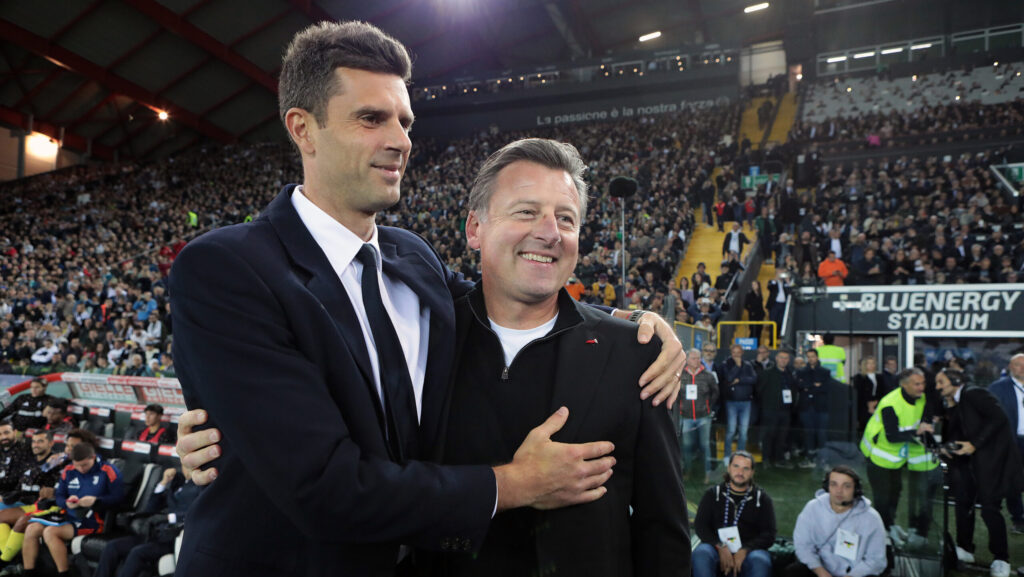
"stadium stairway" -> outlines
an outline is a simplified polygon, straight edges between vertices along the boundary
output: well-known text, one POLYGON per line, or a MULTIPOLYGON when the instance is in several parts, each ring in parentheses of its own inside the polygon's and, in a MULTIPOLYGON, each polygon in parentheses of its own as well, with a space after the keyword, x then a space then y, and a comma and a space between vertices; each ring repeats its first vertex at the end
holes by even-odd
MULTIPOLYGON (((797 109, 796 93, 791 92, 785 94, 781 100, 777 104, 778 110, 773 124, 767 140, 778 143, 783 143, 787 140, 789 132, 792 128, 795 122, 797 109)), ((755 112, 755 122, 756 120, 756 110, 755 112)))
POLYGON ((760 144, 763 138, 764 130, 759 128, 758 117, 758 108, 767 100, 772 100, 763 96, 758 98, 753 98, 746 106, 742 114, 740 127, 739 142, 746 138, 750 140, 752 148, 755 150, 760 148, 760 144))

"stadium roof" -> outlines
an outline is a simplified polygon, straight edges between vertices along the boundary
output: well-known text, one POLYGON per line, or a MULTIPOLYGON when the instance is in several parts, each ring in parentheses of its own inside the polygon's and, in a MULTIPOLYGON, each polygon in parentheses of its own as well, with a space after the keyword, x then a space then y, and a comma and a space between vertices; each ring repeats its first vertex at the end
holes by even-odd
POLYGON ((61 0, 53 2, 0 2, 0 123, 22 129, 31 129, 63 140, 65 147, 105 158, 143 159, 170 154, 198 143, 272 140, 283 138, 276 113, 276 76, 284 46, 297 30, 323 19, 358 19, 370 21, 402 40, 415 55, 414 81, 421 84, 454 76, 545 65, 636 49, 638 35, 660 29, 662 47, 715 42, 736 46, 753 38, 729 16, 740 15, 746 3, 739 0, 398 0, 349 1, 301 0, 61 0), (171 118, 163 123, 157 116, 165 110, 171 118))

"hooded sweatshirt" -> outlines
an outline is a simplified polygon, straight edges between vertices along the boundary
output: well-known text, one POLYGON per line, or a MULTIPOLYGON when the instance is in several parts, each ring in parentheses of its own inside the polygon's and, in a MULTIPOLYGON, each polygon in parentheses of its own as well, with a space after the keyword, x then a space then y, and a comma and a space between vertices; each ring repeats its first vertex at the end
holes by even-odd
POLYGON ((831 574, 858 577, 881 574, 887 566, 885 547, 885 529, 880 516, 870 505, 870 500, 866 497, 858 498, 849 511, 837 513, 831 508, 829 494, 819 488, 814 498, 808 502, 798 517, 793 536, 797 558, 811 570, 821 566, 831 574), (855 562, 835 554, 835 545, 839 528, 855 533, 859 536, 855 562))

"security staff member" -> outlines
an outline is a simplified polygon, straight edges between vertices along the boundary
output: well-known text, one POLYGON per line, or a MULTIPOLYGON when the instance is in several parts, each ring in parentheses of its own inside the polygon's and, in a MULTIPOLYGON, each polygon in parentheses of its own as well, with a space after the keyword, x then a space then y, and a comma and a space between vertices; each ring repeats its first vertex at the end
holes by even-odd
POLYGON ((821 338, 824 344, 816 348, 821 365, 830 371, 833 379, 841 382, 846 383, 845 368, 846 355, 845 350, 841 347, 834 345, 834 335, 827 333, 821 338))
POLYGON ((931 495, 938 486, 934 472, 939 462, 925 448, 918 437, 927 432, 933 432, 932 417, 924 397, 925 377, 921 369, 909 368, 899 374, 900 387, 882 398, 867 425, 861 443, 862 454, 868 458, 867 473, 873 491, 874 503, 887 529, 893 526, 897 506, 902 488, 902 470, 905 466, 911 473, 912 490, 910 499, 911 525, 920 537, 925 537, 931 522, 931 495))
POLYGON ((46 425, 47 421, 44 415, 43 411, 51 397, 45 393, 48 383, 44 378, 35 378, 30 385, 30 392, 19 396, 0 412, 0 420, 10 418, 14 428, 19 431, 24 431, 30 428, 41 428, 46 425))

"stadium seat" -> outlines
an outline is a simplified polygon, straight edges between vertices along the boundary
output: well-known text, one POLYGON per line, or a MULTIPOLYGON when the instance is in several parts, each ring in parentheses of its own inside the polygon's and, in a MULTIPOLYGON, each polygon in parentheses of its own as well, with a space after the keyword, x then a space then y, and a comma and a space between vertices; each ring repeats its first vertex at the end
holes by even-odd
POLYGON ((159 445, 154 459, 156 463, 165 469, 169 467, 172 467, 180 470, 181 465, 179 457, 175 449, 175 445, 159 445))
POLYGON ((115 456, 115 440, 107 437, 100 437, 98 440, 99 446, 97 450, 101 457, 108 460, 112 460, 115 456))
POLYGON ((106 407, 89 407, 83 420, 80 421, 80 427, 103 437, 112 437, 114 433, 114 411, 106 407))

